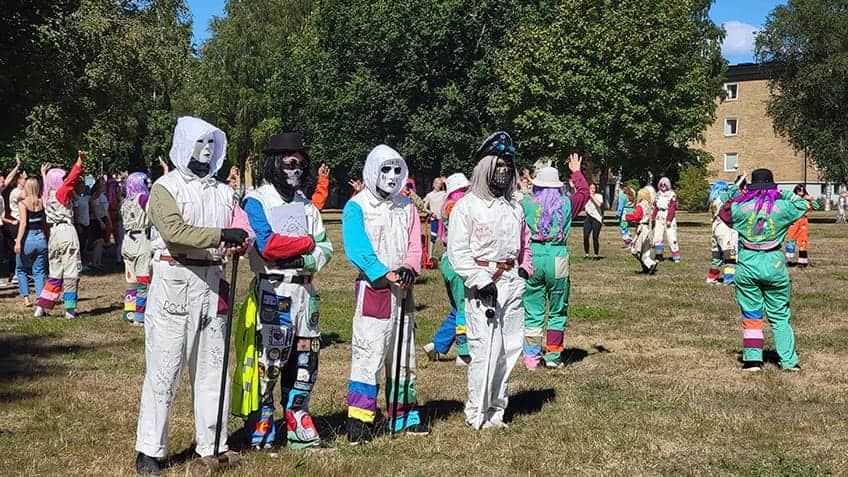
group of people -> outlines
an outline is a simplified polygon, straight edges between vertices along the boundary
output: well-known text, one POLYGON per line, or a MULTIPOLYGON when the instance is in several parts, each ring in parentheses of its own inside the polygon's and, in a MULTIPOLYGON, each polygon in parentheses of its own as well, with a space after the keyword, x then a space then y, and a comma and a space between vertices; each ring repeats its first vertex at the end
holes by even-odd
POLYGON ((624 184, 619 195, 616 217, 619 224, 619 229, 624 245, 641 265, 641 273, 652 275, 656 273, 658 263, 664 260, 665 244, 667 240, 672 261, 677 264, 681 261, 680 248, 678 240, 676 214, 678 206, 678 198, 671 186, 671 182, 666 176, 658 181, 658 191, 649 184, 636 191, 630 184, 624 184), (631 233, 631 227, 635 227, 635 233, 631 233))
MULTIPOLYGON (((227 415, 243 417, 250 446, 261 451, 284 441, 289 448, 321 448, 322 440, 309 412, 310 397, 318 376, 320 349, 320 300, 312 280, 332 258, 334 248, 323 226, 320 199, 326 199, 327 169, 322 165, 317 182, 302 134, 287 131, 271 137, 263 152, 263 183, 241 199, 228 184, 214 178, 226 157, 226 133, 199 118, 183 117, 176 124, 170 155, 174 168, 149 187, 146 173, 129 174, 120 211, 126 233, 122 247, 127 279, 125 318, 144 322, 146 371, 142 391, 136 442, 138 474, 158 475, 167 450, 169 416, 181 375, 188 366, 193 394, 197 455, 223 465, 234 465, 241 457, 227 448, 227 415), (232 312, 224 264, 246 254, 253 275, 248 294, 233 322, 237 366, 230 386, 219 386, 226 375, 227 324, 232 312), (284 429, 277 429, 273 416, 277 408, 284 410, 284 429)), ((447 245, 441 264, 451 308, 438 341, 424 348, 430 354, 456 343, 458 360, 467 366, 466 424, 473 429, 503 428, 508 400, 507 383, 520 356, 528 369, 562 367, 571 280, 567 242, 573 220, 591 202, 599 213, 602 205, 581 171, 582 159, 577 153, 568 157, 571 191, 568 195, 556 167, 539 167, 525 196, 519 196, 514 144, 506 131, 489 136, 477 149, 471 179, 458 172, 446 178, 444 194, 426 197, 424 208, 438 224, 429 233, 447 245)), ((415 195, 407 192, 408 165, 400 153, 387 145, 377 145, 366 157, 361 186, 343 208, 342 225, 344 253, 356 271, 350 378, 347 393, 347 437, 351 444, 367 443, 377 432, 379 386, 386 390, 386 429, 393 434, 428 435, 430 427, 420 414, 416 389, 414 289, 425 251, 415 195)), ((737 238, 716 241, 722 262, 737 261, 734 279, 743 322, 743 368, 752 372, 762 368, 762 319, 771 321, 782 369, 799 370, 789 318, 790 285, 782 245, 791 227, 813 205, 800 194, 779 193, 768 169, 714 193, 714 215, 737 238)), ((82 152, 71 171, 45 167, 42 192, 27 180, 21 208, 25 243, 49 222, 48 279, 39 294, 37 311, 51 308, 62 292, 67 314, 74 315, 79 267, 79 241, 74 223, 73 189, 82 172, 82 152)), ((675 220, 676 196, 665 178, 655 193, 646 187, 630 195, 619 215, 637 228, 629 246, 647 274, 655 272, 664 236, 669 241, 672 259, 679 260, 675 220)))

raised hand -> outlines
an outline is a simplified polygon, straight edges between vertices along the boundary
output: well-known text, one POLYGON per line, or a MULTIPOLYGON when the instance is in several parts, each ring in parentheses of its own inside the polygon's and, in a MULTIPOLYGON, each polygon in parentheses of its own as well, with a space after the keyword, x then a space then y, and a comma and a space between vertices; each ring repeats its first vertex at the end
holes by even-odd
POLYGON ((324 163, 322 163, 318 169, 318 176, 321 177, 329 177, 330 173, 330 168, 324 163))
POLYGON ((572 153, 568 159, 568 167, 571 172, 578 172, 581 168, 583 159, 581 155, 577 153, 572 153))

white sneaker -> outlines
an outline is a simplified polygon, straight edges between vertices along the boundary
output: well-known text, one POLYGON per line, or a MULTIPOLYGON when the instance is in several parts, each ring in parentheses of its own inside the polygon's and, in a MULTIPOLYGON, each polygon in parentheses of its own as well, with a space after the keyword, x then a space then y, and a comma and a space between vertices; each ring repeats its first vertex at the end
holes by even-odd
POLYGON ((41 306, 37 306, 35 307, 34 316, 37 317, 44 317, 46 314, 44 310, 41 306))
POLYGON ((718 280, 709 278, 706 279, 706 284, 710 285, 719 283, 718 282, 718 280))
POLYGON ((509 426, 505 423, 499 420, 495 421, 489 420, 490 421, 486 421, 482 426, 482 429, 507 429, 509 426))
POLYGON ((462 367, 466 367, 468 366, 468 362, 466 360, 459 356, 457 356, 455 361, 455 365, 458 366, 462 367))
POLYGON ((80 316, 74 311, 66 311, 65 314, 65 318, 70 320, 78 318, 80 316))
POLYGON ((436 361, 438 358, 438 353, 435 351, 434 344, 431 342, 424 345, 423 349, 427 356, 430 361, 436 361))

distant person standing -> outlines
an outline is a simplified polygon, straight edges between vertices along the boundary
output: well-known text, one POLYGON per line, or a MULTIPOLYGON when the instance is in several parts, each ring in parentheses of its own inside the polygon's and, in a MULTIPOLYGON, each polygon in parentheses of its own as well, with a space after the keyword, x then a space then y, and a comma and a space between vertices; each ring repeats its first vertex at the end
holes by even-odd
POLYGON ((80 256, 84 263, 87 250, 90 219, 90 197, 88 193, 87 187, 83 178, 79 178, 74 187, 74 192, 72 202, 74 221, 74 225, 78 235, 80 247, 80 256))
POLYGON ((6 187, 15 177, 18 172, 20 165, 20 156, 16 154, 16 165, 5 178, 0 175, 0 223, 2 223, 2 229, 0 229, 0 287, 10 285, 9 281, 14 269, 12 265, 14 262, 13 244, 17 231, 17 220, 6 214, 6 205, 3 193, 6 187))
POLYGON ((40 296, 44 287, 48 262, 48 247, 45 233, 46 227, 45 212, 40 192, 39 181, 35 178, 30 178, 25 181, 25 192, 17 204, 19 223, 14 249, 18 259, 16 269, 19 291, 25 306, 30 307, 32 303, 29 298, 27 271, 33 275, 36 297, 40 296))
POLYGON ((92 192, 90 203, 91 220, 90 225, 92 233, 93 247, 90 262, 91 267, 97 270, 102 270, 103 266, 102 262, 103 250, 109 227, 109 203, 106 194, 105 182, 103 178, 99 178, 95 183, 92 192))
POLYGON ((584 206, 585 216, 583 227, 583 236, 584 258, 589 259, 589 239, 591 234, 594 250, 594 259, 600 259, 599 252, 599 236, 603 221, 603 196, 597 192, 595 184, 589 184, 589 199, 584 206))
POLYGON ((437 241, 442 219, 442 210, 446 197, 446 193, 444 190, 442 178, 438 177, 432 181, 432 189, 424 198, 425 209, 429 214, 428 219, 430 230, 428 245, 428 256, 432 258, 435 241, 437 241))

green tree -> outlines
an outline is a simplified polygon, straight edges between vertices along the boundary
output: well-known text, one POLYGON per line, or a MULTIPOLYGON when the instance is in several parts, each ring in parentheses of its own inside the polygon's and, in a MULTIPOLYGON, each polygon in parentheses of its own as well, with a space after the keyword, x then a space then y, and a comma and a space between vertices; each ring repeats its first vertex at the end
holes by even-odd
POLYGON ((708 18, 711 0, 562 0, 553 6, 550 16, 539 17, 541 21, 519 26, 509 38, 510 47, 501 52, 497 74, 505 88, 490 104, 491 111, 512 124, 524 154, 537 158, 556 159, 573 150, 592 152, 590 160, 601 171, 622 169, 625 176, 646 179, 647 174, 676 176, 677 169, 690 157, 686 145, 701 138, 704 128, 714 120, 715 100, 720 94, 725 63, 719 54, 723 31, 708 18))
POLYGON ((770 77, 771 96, 768 106, 768 113, 773 118, 775 130, 786 137, 797 150, 809 150, 815 164, 827 179, 848 183, 848 70, 848 3, 844 0, 791 0, 772 11, 756 41, 756 54, 770 77))
POLYGON ((706 167, 703 163, 693 163, 685 165, 681 170, 679 182, 676 188, 676 192, 681 203, 681 208, 692 210, 705 208, 709 193, 710 185, 708 181, 708 173, 706 167))

